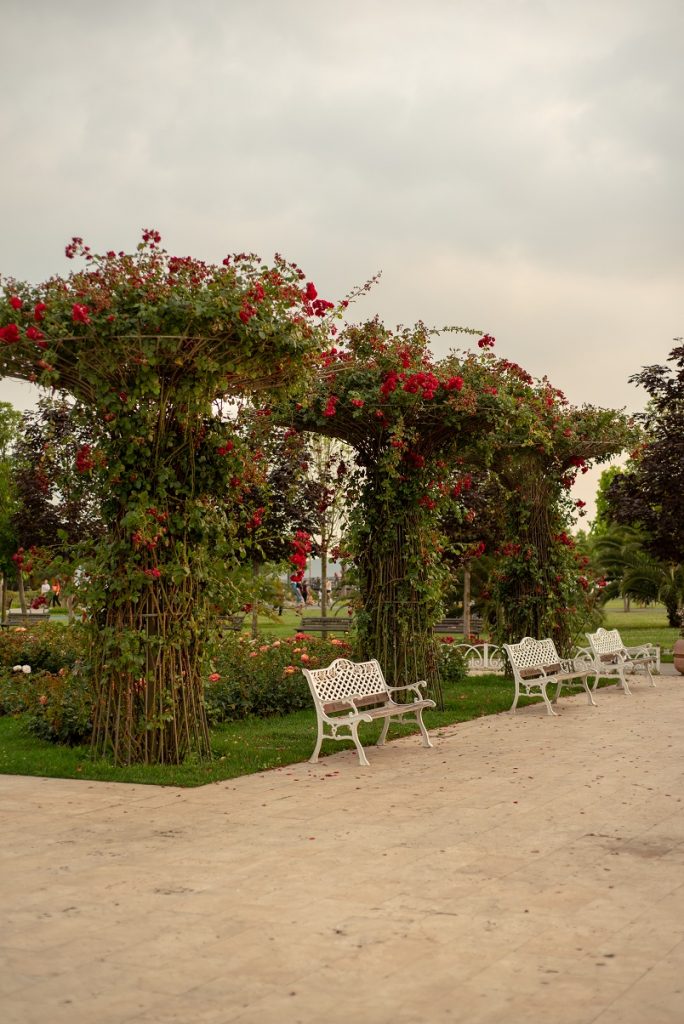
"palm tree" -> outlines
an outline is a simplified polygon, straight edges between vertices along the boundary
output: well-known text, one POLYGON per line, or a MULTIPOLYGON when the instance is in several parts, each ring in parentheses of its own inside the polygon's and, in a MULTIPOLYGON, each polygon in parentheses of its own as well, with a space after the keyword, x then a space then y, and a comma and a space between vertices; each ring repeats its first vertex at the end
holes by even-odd
POLYGON ((660 561, 649 554, 646 545, 647 536, 641 531, 632 527, 613 526, 595 540, 592 549, 592 556, 606 576, 608 582, 604 592, 604 600, 619 596, 626 600, 631 598, 645 603, 660 602, 665 605, 669 626, 678 627, 683 624, 684 602, 684 566, 660 561))

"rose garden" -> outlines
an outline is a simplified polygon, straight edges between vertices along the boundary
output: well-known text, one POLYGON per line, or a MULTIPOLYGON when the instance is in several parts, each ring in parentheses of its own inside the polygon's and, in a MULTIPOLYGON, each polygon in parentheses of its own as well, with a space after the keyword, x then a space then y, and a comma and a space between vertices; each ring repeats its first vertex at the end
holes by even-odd
POLYGON ((649 367, 636 377, 652 398, 646 415, 634 420, 611 408, 573 407, 553 383, 498 355, 494 337, 468 328, 390 328, 377 320, 352 324, 353 301, 370 283, 340 302, 327 301, 298 267, 277 256, 270 266, 249 253, 226 257, 219 266, 166 253, 155 230, 146 230, 135 252, 95 254, 78 238, 66 248, 80 269, 35 286, 3 277, 0 301, 0 375, 42 387, 39 410, 20 419, 9 406, 0 407, 0 556, 3 575, 2 616, 21 608, 27 621, 0 634, 0 724, 25 752, 1 770, 93 775, 187 765, 214 778, 234 747, 270 752, 241 760, 238 772, 306 758, 314 741, 311 702, 300 668, 325 666, 338 656, 378 660, 391 686, 425 679, 436 707, 432 724, 501 710, 510 704, 511 684, 506 675, 467 676, 453 638, 433 631, 443 616, 474 608, 492 645, 548 636, 567 657, 585 633, 600 624, 610 599, 665 605, 668 622, 649 619, 649 639, 674 644, 684 608, 684 537, 675 497, 681 490, 684 401, 684 348, 671 352, 675 368, 649 367), (321 558, 321 614, 328 615, 330 600, 349 619, 350 631, 314 639, 298 630, 299 613, 288 600, 291 584, 304 580, 313 558, 321 558), (583 504, 570 496, 577 475, 622 453, 629 454, 625 470, 604 472, 591 532, 580 531, 583 504), (43 578, 63 581, 63 608, 33 625, 28 607, 46 604, 38 589, 43 578), (435 341, 450 333, 466 338, 466 347, 437 357, 435 341), (326 579, 332 557, 343 574, 328 599, 326 579), (48 742, 72 759, 46 768, 48 742))

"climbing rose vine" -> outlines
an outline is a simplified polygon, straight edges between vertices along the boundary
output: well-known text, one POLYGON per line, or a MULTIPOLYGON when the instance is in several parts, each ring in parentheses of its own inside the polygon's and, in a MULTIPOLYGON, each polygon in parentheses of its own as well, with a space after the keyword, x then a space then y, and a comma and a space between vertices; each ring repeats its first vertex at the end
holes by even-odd
POLYGON ((215 415, 213 402, 226 396, 249 395, 267 388, 274 393, 295 391, 318 352, 331 344, 326 318, 332 308, 298 267, 277 255, 269 267, 253 254, 227 255, 219 265, 167 253, 156 229, 146 229, 135 251, 95 253, 78 237, 66 246, 67 258, 79 260, 80 270, 36 285, 0 278, 0 375, 34 382, 72 395, 74 416, 93 413, 99 428, 93 443, 74 452, 74 466, 101 493, 106 535, 90 559, 84 562, 91 644, 87 667, 95 702, 94 749, 113 752, 116 761, 179 762, 191 748, 206 756, 210 751, 203 692, 204 661, 210 630, 213 569, 217 553, 225 553, 232 526, 217 496, 239 491, 249 473, 229 426, 215 415))

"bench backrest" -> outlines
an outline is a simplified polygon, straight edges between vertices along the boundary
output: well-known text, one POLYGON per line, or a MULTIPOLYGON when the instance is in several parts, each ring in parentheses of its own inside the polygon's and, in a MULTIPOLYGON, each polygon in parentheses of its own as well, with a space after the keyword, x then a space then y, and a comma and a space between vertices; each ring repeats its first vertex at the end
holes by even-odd
POLYGON ((325 712, 341 710, 346 706, 340 703, 352 697, 362 699, 355 701, 357 705, 376 703, 389 697, 389 691, 379 664, 375 659, 365 662, 355 663, 343 658, 334 660, 328 668, 314 669, 302 669, 311 690, 315 703, 321 706, 325 712))
POLYGON ((592 651, 594 655, 600 658, 610 658, 623 650, 624 646, 618 630, 617 629, 607 630, 603 628, 599 628, 596 633, 586 633, 592 651))
POLYGON ((539 673, 540 669, 560 668, 560 658, 557 652, 553 639, 547 638, 540 640, 530 637, 526 637, 517 644, 503 644, 514 671, 521 679, 532 678, 539 673))

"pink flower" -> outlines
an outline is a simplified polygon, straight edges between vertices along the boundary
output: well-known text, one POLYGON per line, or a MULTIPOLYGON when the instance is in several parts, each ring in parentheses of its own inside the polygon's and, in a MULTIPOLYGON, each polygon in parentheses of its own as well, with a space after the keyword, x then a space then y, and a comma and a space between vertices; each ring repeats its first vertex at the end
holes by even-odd
POLYGON ((305 663, 309 661, 310 661, 310 657, 307 653, 302 653, 300 657, 300 660, 305 663))
POLYGON ((90 324, 89 311, 88 306, 77 304, 73 304, 72 309, 72 319, 74 323, 82 323, 86 325, 90 324))
POLYGON ((283 674, 287 674, 287 675, 295 673, 297 671, 296 667, 292 665, 289 665, 284 668, 283 673, 283 674))
POLYGON ((213 672, 208 676, 208 680, 211 682, 216 682, 220 680, 221 679, 221 675, 217 672, 213 672))

